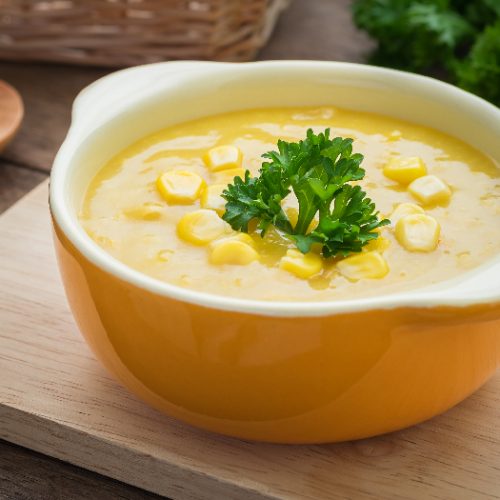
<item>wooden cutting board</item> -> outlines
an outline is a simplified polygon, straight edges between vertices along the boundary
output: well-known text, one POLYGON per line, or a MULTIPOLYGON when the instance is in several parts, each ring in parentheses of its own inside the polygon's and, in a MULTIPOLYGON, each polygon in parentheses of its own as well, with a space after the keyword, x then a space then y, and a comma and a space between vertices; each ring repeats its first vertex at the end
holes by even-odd
POLYGON ((291 446, 251 443, 219 436, 195 429, 162 415, 139 401, 114 381, 96 361, 79 335, 67 306, 53 255, 47 200, 46 182, 0 217, 0 438, 4 439, 157 493, 177 499, 291 499, 448 498, 469 500, 500 498, 500 373, 468 400, 443 415, 411 429, 373 439, 333 445, 291 446))

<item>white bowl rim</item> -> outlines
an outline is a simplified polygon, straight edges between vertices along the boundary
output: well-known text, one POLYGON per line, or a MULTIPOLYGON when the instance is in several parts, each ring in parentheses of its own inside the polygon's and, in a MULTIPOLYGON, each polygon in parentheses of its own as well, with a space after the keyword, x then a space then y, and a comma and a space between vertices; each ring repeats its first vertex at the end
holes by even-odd
POLYGON ((354 63, 328 61, 311 61, 290 60, 286 61, 266 61, 246 63, 225 63, 198 61, 180 61, 156 63, 124 69, 103 77, 82 90, 75 100, 71 125, 65 140, 56 156, 51 173, 49 201, 51 213, 60 230, 84 257, 97 267, 122 280, 156 295, 212 309, 273 317, 318 317, 374 310, 405 308, 464 307, 482 304, 500 304, 500 255, 456 279, 444 281, 435 286, 378 296, 343 300, 321 301, 270 301, 236 298, 188 289, 152 278, 128 266, 114 258, 90 239, 80 225, 73 220, 69 214, 71 210, 65 202, 64 191, 73 153, 81 138, 77 138, 75 130, 78 124, 78 115, 83 114, 80 103, 90 93, 99 93, 100 86, 116 76, 137 78, 138 74, 154 68, 180 66, 186 68, 209 67, 215 71, 219 68, 250 71, 254 68, 302 68, 309 71, 326 66, 382 78, 387 81, 404 80, 462 99, 500 122, 500 109, 480 98, 444 82, 428 77, 396 70, 354 63), (483 277, 492 275, 498 277, 493 286, 485 289, 481 285, 483 277), (469 285, 470 293, 463 295, 463 284, 469 285), (458 293, 452 292, 460 284, 458 293))

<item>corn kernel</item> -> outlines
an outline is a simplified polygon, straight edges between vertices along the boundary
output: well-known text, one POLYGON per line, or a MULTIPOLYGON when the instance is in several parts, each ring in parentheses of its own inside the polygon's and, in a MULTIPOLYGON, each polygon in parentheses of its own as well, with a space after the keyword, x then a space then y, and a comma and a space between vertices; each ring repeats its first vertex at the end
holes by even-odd
POLYGON ((402 184, 408 184, 418 178, 426 175, 427 171, 425 164, 420 157, 408 157, 406 158, 393 158, 387 163, 383 170, 384 175, 389 178, 402 184))
POLYGON ((384 237, 379 235, 377 239, 370 240, 363 248, 363 251, 368 252, 373 251, 377 251, 381 253, 383 253, 390 245, 390 240, 384 237))
POLYGON ((221 184, 215 184, 206 187, 201 197, 201 207, 203 208, 215 210, 220 216, 225 212, 225 208, 226 200, 221 196, 222 192, 226 189, 227 185, 221 184))
POLYGON ((186 214, 179 220, 177 227, 177 231, 180 238, 195 245, 204 245, 214 240, 226 232, 228 226, 217 214, 214 210, 200 209, 186 214))
POLYGON ((319 273, 322 269, 323 262, 321 257, 315 253, 311 253, 304 254, 297 250, 293 249, 289 249, 284 257, 281 258, 280 263, 280 268, 293 274, 300 278, 307 279, 319 273))
POLYGON ((293 207, 289 207, 285 209, 285 212, 293 228, 297 224, 299 212, 297 208, 293 207))
POLYGON ((234 240, 242 242, 254 248, 255 248, 255 242, 253 238, 247 233, 238 232, 234 232, 234 233, 211 242, 209 247, 213 248, 221 242, 226 241, 234 240))
POLYGON ((408 189, 413 196, 426 205, 440 204, 444 204, 448 202, 451 196, 451 190, 441 179, 433 175, 429 175, 418 178, 409 185, 408 189))
POLYGON ((221 183, 226 185, 234 182, 234 178, 237 177, 245 178, 245 169, 241 168, 230 168, 232 169, 222 170, 214 173, 214 178, 217 183, 221 183))
POLYGON ((225 146, 220 146, 210 149, 203 158, 207 166, 214 172, 227 169, 240 168, 242 163, 242 154, 239 148, 231 145, 223 145, 225 146))
POLYGON ((350 256, 342 260, 337 263, 337 269, 343 276, 352 281, 356 281, 362 279, 378 279, 382 278, 388 273, 389 269, 387 264, 383 257, 376 251, 367 252, 350 256))
POLYGON ((415 214, 402 217, 397 223, 395 229, 396 240, 408 251, 429 252, 434 250, 437 246, 440 233, 440 227, 438 223, 433 217, 423 214, 415 214))
POLYGON ((160 204, 147 202, 143 204, 133 207, 128 208, 123 211, 124 214, 127 218, 139 220, 157 220, 161 218, 163 208, 160 204))
POLYGON ((158 177, 156 184, 158 190, 163 198, 169 203, 186 204, 191 203, 200 197, 205 183, 203 179, 197 174, 193 172, 181 170, 173 170, 164 173, 158 177))
POLYGON ((390 217, 391 222, 393 225, 397 223, 398 220, 407 215, 418 214, 424 214, 425 212, 423 208, 418 205, 411 203, 402 203, 397 205, 397 206, 392 213, 390 217))
POLYGON ((235 238, 228 238, 215 242, 212 246, 212 250, 210 256, 210 263, 218 265, 224 264, 235 265, 246 265, 258 259, 259 255, 254 248, 248 244, 235 238))

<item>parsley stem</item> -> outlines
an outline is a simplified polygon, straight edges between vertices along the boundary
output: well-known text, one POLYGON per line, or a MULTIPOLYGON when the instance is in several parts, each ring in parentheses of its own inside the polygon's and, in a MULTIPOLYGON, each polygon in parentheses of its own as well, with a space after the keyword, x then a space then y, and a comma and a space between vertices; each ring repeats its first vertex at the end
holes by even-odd
POLYGON ((304 209, 302 204, 299 208, 299 214, 298 219, 293 232, 294 234, 298 234, 305 235, 317 211, 317 207, 313 206, 309 206, 304 209))

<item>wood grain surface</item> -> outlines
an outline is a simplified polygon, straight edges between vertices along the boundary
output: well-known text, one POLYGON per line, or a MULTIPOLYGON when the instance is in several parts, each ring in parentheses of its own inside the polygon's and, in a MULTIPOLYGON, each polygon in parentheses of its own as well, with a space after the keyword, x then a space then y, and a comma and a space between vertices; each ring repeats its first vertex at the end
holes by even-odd
POLYGON ((23 500, 77 500, 81 499, 94 500, 110 500, 117 499, 140 500, 153 500, 162 497, 105 477, 61 461, 50 459, 45 456, 4 441, 0 453, 0 496, 2 500, 8 499, 23 500))
POLYGON ((56 152, 63 140, 70 122, 72 101, 81 89, 106 73, 104 70, 91 68, 75 68, 62 66, 35 64, 4 63, 0 63, 0 77, 15 86, 22 96, 25 106, 25 117, 18 134, 14 140, 1 155, 3 159, 15 164, 38 169, 49 172, 56 152))
POLYGON ((222 437, 192 428, 160 414, 139 401, 111 378, 93 357, 80 337, 68 310, 54 261, 47 208, 47 185, 43 184, 0 218, 0 325, 0 437, 159 494, 182 499, 320 499, 426 498, 485 499, 500 498, 500 430, 498 426, 500 407, 500 379, 498 375, 473 396, 444 415, 410 429, 373 439, 335 445, 289 446, 253 443, 222 437))
POLYGON ((45 179, 47 175, 39 171, 28 168, 22 168, 9 162, 0 160, 0 214, 13 204, 26 193, 31 190, 45 179))

